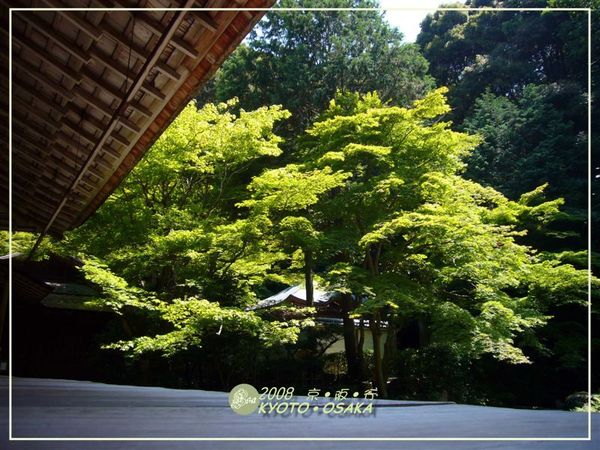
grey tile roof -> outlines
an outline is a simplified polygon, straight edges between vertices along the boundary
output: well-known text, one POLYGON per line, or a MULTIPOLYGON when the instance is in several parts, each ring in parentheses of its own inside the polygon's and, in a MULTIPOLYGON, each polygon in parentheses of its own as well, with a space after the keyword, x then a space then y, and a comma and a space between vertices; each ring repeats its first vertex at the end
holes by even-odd
MULTIPOLYGON (((299 302, 306 302, 306 290, 300 285, 295 285, 281 291, 269 297, 258 302, 258 304, 251 309, 257 309, 275 306, 289 300, 299 302)), ((334 292, 329 292, 315 289, 313 295, 315 305, 323 305, 330 301, 335 294, 334 292)))

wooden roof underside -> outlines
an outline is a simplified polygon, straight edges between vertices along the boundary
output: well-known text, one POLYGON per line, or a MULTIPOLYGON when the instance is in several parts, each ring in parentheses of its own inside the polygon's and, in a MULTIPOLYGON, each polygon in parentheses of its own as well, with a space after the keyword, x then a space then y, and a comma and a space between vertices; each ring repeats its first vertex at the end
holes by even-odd
MULTIPOLYGON (((12 159, 13 229, 42 232, 58 235, 83 223, 109 196, 174 118, 263 15, 265 11, 12 11, 13 70, 12 159)), ((23 0, 9 3, 11 7, 168 7, 260 8, 271 6, 274 0, 148 0, 139 2, 120 0, 23 0)), ((8 228, 8 151, 3 151, 0 226, 8 228)), ((8 72, 8 48, 2 48, 3 78, 8 72)), ((0 131, 4 143, 9 139, 5 121, 0 131)))

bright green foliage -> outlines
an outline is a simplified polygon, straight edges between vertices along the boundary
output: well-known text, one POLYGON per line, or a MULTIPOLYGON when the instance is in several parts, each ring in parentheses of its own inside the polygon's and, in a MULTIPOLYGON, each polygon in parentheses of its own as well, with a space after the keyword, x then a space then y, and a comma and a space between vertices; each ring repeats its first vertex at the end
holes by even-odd
MULTIPOLYGON (((9 235, 8 231, 0 231, 0 252, 4 255, 9 254, 11 249, 13 254, 18 253, 24 255, 28 255, 31 249, 35 243, 39 235, 28 232, 13 232, 12 239, 12 248, 9 248, 9 235)), ((48 256, 48 254, 56 250, 54 243, 48 239, 43 239, 38 248, 34 256, 34 259, 43 259, 48 256)))
POLYGON ((260 177, 254 178, 247 188, 254 193, 253 198, 240 203, 240 207, 254 207, 260 210, 294 211, 301 210, 317 202, 319 195, 341 184, 346 176, 343 172, 332 173, 331 169, 327 167, 322 170, 302 171, 300 166, 292 164, 283 168, 266 171, 260 177))
MULTIPOLYGON (((287 320, 269 320, 239 307, 253 304, 266 282, 295 279, 314 270, 328 288, 360 298, 351 315, 369 319, 375 336, 381 323, 387 322, 390 336, 409 321, 423 321, 431 345, 446 345, 470 359, 486 354, 511 363, 530 363, 530 349, 544 349, 534 333, 549 320, 549 310, 564 304, 586 304, 588 274, 546 252, 538 254, 522 242, 529 230, 540 230, 561 215, 562 199, 545 201, 545 184, 513 201, 493 189, 463 178, 464 161, 481 141, 479 137, 453 131, 442 118, 449 110, 443 87, 415 102, 412 108, 386 105, 375 93, 363 95, 340 93, 307 133, 302 149, 302 162, 264 171, 246 184, 234 174, 258 158, 276 155, 279 139, 271 133, 275 121, 288 115, 279 108, 265 108, 235 117, 226 106, 188 107, 181 121, 168 130, 151 153, 154 159, 138 167, 119 195, 129 195, 130 202, 114 200, 89 225, 70 236, 70 243, 90 240, 86 247, 99 249, 100 240, 120 225, 116 222, 95 236, 89 233, 108 223, 107 213, 116 214, 138 232, 129 241, 111 242, 101 250, 110 267, 126 276, 127 282, 107 272, 106 267, 92 261, 84 269, 116 312, 135 310, 150 314, 154 324, 141 337, 130 337, 108 347, 136 356, 149 352, 172 357, 219 341, 265 347, 295 342, 301 328, 312 325, 305 312, 283 311, 273 313, 287 320), (236 156, 231 134, 245 140, 242 154, 236 156), (126 214, 131 205, 138 205, 133 217, 126 214)), ((376 350, 374 357, 378 384, 382 386, 385 356, 376 350)))
MULTIPOLYGON (((500 359, 516 363, 528 362, 528 358, 516 344, 518 335, 529 334, 548 319, 543 313, 549 305, 559 301, 584 302, 587 273, 557 262, 542 261, 531 249, 516 241, 527 232, 519 227, 524 223, 541 227, 558 214, 562 200, 539 202, 543 187, 522 197, 520 202, 510 201, 500 193, 460 177, 464 160, 479 142, 478 138, 453 131, 437 117, 448 111, 443 89, 437 89, 408 109, 385 105, 373 94, 362 96, 340 94, 308 132, 305 167, 293 170, 308 175, 317 170, 345 174, 343 183, 311 206, 310 231, 319 234, 324 258, 333 263, 324 275, 334 289, 363 296, 367 300, 353 313, 357 316, 379 314, 388 320, 397 321, 426 316, 432 321, 432 340, 459 345, 469 354, 491 353, 500 359), (568 290, 569 296, 560 295, 568 290)), ((269 187, 267 199, 284 195, 289 185, 273 183, 273 170, 252 182, 269 187)))
POLYGON ((124 309, 128 307, 141 309, 147 312, 154 311, 159 303, 155 297, 141 289, 130 286, 124 279, 112 273, 108 267, 94 258, 86 258, 81 270, 87 280, 100 289, 102 297, 99 299, 95 299, 96 303, 101 300, 104 308, 107 308, 117 314, 122 315, 124 309))
POLYGON ((161 317, 172 325, 173 330, 165 334, 159 334, 153 337, 143 336, 126 341, 121 341, 105 346, 105 348, 122 350, 134 358, 148 352, 157 352, 166 357, 171 357, 177 353, 195 347, 202 347, 204 337, 209 334, 214 335, 235 337, 240 340, 247 339, 257 339, 266 347, 296 342, 301 327, 311 326, 313 322, 309 320, 294 319, 287 321, 269 321, 262 319, 254 313, 233 308, 223 308, 217 303, 194 298, 185 300, 177 300, 169 304, 161 304, 160 309, 161 317))
POLYGON ((132 337, 131 327, 127 327, 127 339, 106 348, 120 349, 133 356, 154 351, 167 356, 200 347, 208 334, 213 341, 217 335, 230 340, 238 336, 261 347, 295 342, 301 326, 311 325, 298 319, 272 322, 242 308, 255 300, 255 287, 261 284, 276 262, 286 257, 273 246, 268 234, 273 225, 267 216, 258 213, 242 218, 234 205, 248 196, 243 182, 252 166, 261 160, 279 155, 281 139, 272 132, 275 123, 290 116, 281 106, 265 107, 249 112, 230 113, 237 103, 233 100, 219 105, 208 104, 199 110, 194 102, 188 104, 118 190, 84 226, 69 234, 62 247, 97 256, 107 262, 107 266, 94 259, 87 259, 83 268, 86 278, 100 289, 104 304, 119 315, 145 317, 147 336, 132 337))
POLYGON ((583 406, 573 408, 573 411, 582 412, 593 412, 597 413, 600 412, 600 394, 592 394, 592 396, 590 400, 590 404, 588 406, 587 404, 583 406))
POLYGON ((267 218, 257 216, 236 220, 235 204, 247 195, 246 190, 240 187, 249 170, 257 161, 279 155, 281 139, 272 132, 275 122, 289 117, 289 113, 277 106, 260 108, 252 112, 240 111, 237 115, 230 112, 237 102, 233 100, 219 105, 209 104, 198 110, 194 101, 188 105, 155 144, 118 190, 85 225, 67 236, 66 245, 78 251, 100 257, 129 281, 166 298, 175 298, 185 295, 199 295, 207 299, 224 301, 229 304, 247 303, 251 295, 250 286, 263 276, 275 255, 270 254, 261 238, 269 226, 267 218))
MULTIPOLYGON (((380 12, 287 12, 274 10, 268 13, 247 42, 240 45, 218 72, 211 96, 225 103, 187 106, 99 211, 60 243, 44 241, 39 255, 54 251, 89 254, 81 271, 100 293, 88 305, 117 314, 106 347, 151 362, 163 356, 187 378, 190 367, 208 379, 220 376, 220 389, 270 359, 277 378, 286 364, 303 376, 319 372, 315 338, 338 338, 340 330, 299 331, 313 326, 314 308, 277 307, 252 311, 257 300, 303 278, 340 293, 340 307, 350 309, 350 317, 368 320, 373 336, 380 337, 383 327, 389 336, 383 353, 376 344, 371 359, 355 344, 360 357, 346 363, 350 377, 373 377, 385 396, 385 377, 395 368, 411 379, 441 395, 453 374, 455 387, 472 381, 469 369, 480 363, 490 370, 534 362, 539 371, 574 374, 586 363, 587 345, 584 317, 588 291, 587 253, 577 238, 585 227, 587 118, 587 42, 585 13, 438 11, 425 19, 416 45, 402 43, 401 33, 389 27, 380 12), (418 348, 395 348, 397 333, 413 334, 418 326, 418 348), (434 82, 427 69, 443 87, 427 93, 434 82), (395 351, 401 351, 402 363, 393 360, 395 351)), ((579 0, 573 5, 564 0, 467 0, 467 6, 586 6, 598 0, 579 0)), ((285 0, 279 6, 377 6, 376 0, 308 2, 285 0)), ((13 251, 26 252, 34 242, 32 234, 15 233, 13 251)), ((344 320, 343 337, 359 335, 352 320, 344 320)), ((591 66, 595 88, 598 64, 591 66)))
POLYGON ((313 321, 306 318, 307 311, 295 311, 293 317, 280 321, 266 320, 254 313, 235 308, 222 307, 217 303, 197 298, 177 299, 172 302, 159 301, 153 294, 131 286, 122 278, 114 274, 104 265, 97 260, 88 258, 81 269, 87 280, 95 285, 101 293, 101 297, 94 302, 102 305, 102 309, 108 309, 120 315, 135 313, 145 315, 147 319, 161 320, 170 324, 171 331, 153 336, 142 336, 105 345, 105 349, 118 349, 133 357, 137 357, 147 352, 158 352, 167 358, 181 351, 201 347, 204 335, 211 334, 227 336, 234 336, 240 339, 254 339, 259 341, 262 346, 267 347, 296 342, 300 329, 314 325, 313 321))

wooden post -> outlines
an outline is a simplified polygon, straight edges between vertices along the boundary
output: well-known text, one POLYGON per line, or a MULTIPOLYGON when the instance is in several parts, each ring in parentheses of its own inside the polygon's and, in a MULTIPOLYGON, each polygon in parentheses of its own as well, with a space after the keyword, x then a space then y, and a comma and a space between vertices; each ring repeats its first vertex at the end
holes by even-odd
POLYGON ((381 344, 381 340, 380 317, 378 312, 375 312, 370 318, 370 329, 372 334, 374 355, 374 371, 375 379, 380 397, 387 398, 387 385, 383 365, 383 358, 381 344))

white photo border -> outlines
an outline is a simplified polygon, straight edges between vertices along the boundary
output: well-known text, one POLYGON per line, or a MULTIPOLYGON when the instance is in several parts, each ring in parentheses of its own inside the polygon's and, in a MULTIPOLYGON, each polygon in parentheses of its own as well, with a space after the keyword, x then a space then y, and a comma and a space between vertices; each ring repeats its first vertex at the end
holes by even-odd
POLYGON ((499 438, 485 437, 423 437, 372 437, 368 438, 354 437, 179 437, 102 437, 97 438, 81 437, 15 437, 12 433, 12 292, 12 278, 13 260, 9 257, 9 306, 8 310, 9 326, 9 441, 164 441, 371 441, 539 441, 592 441, 591 384, 591 230, 591 203, 592 195, 591 184, 592 176, 591 143, 592 130, 591 121, 591 101, 592 97, 591 66, 592 51, 591 42, 592 29, 591 24, 592 8, 493 8, 489 7, 473 8, 438 8, 410 7, 359 8, 187 8, 80 8, 49 7, 45 8, 9 8, 9 140, 9 254, 12 254, 12 236, 13 232, 12 209, 12 50, 12 11, 185 11, 263 11, 267 12, 288 11, 438 11, 488 11, 495 12, 502 11, 525 12, 533 11, 544 12, 588 12, 588 18, 588 138, 588 267, 588 306, 587 310, 588 320, 588 402, 587 406, 588 426, 587 437, 503 437, 499 438))

